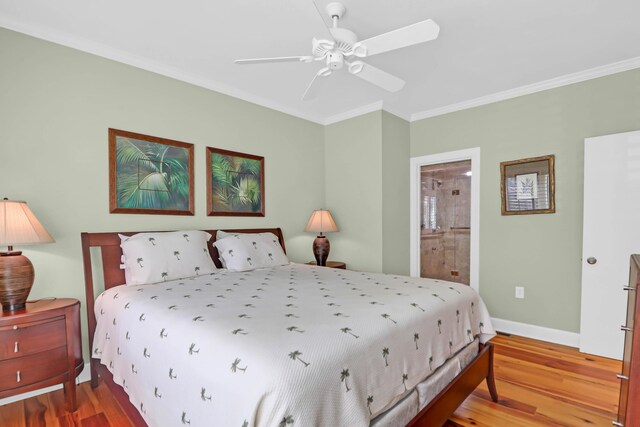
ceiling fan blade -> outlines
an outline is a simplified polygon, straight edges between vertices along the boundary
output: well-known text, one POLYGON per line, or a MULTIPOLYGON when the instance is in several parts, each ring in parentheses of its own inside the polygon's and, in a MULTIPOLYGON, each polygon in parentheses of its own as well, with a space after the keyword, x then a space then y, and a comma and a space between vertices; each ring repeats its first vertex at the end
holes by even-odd
POLYGON ((331 75, 332 71, 327 66, 318 71, 304 93, 302 100, 306 101, 315 98, 321 92, 325 85, 328 77, 331 75))
POLYGON ((350 73, 390 92, 396 92, 403 88, 405 84, 405 81, 384 71, 365 63, 361 61, 355 61, 351 63, 345 62, 348 65, 348 69, 350 73))
POLYGON ((405 47, 433 40, 439 36, 440 27, 433 20, 429 19, 424 21, 404 27, 361 41, 354 46, 356 56, 364 57, 370 56, 405 47))
POLYGON ((314 58, 313 56, 291 56, 289 57, 283 57, 263 58, 245 59, 235 60, 234 62, 237 64, 245 64, 268 63, 291 62, 312 62, 314 58))

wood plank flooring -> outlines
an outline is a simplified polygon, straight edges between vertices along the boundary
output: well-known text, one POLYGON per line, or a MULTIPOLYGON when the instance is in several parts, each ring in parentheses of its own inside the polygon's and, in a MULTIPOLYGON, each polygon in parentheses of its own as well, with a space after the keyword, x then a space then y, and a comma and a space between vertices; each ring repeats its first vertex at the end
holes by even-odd
POLYGON ((621 370, 621 362, 580 353, 574 348, 513 336, 498 336, 492 340, 495 344, 495 357, 494 364, 497 387, 500 399, 498 403, 492 402, 485 384, 481 384, 461 406, 450 420, 449 426, 585 426, 609 426, 616 416, 620 381, 615 377, 621 370))
MULTIPOLYGON (((448 423, 447 427, 554 426, 610 426, 617 410, 619 382, 615 376, 622 369, 619 361, 581 354, 574 348, 513 336, 499 336, 494 339, 496 356, 495 363, 496 381, 500 398, 498 403, 491 402, 486 385, 482 384, 461 406, 448 423)), ((43 426, 58 427, 130 427, 131 423, 103 383, 93 391, 87 381, 78 388, 79 409, 73 413, 64 412, 64 396, 61 390, 6 405, 0 407, 0 427, 43 426)))

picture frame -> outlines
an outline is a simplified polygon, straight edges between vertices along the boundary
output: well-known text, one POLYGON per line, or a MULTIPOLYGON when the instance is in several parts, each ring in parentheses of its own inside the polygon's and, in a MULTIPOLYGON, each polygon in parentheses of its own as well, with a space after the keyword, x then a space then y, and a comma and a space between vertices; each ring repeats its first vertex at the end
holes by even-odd
POLYGON ((555 213, 555 155, 550 155, 502 162, 500 166, 501 174, 501 215, 540 214, 555 213))
POLYGON ((128 214, 186 215, 194 215, 194 145, 188 143, 137 133, 109 128, 109 204, 111 213, 128 214))
POLYGON ((207 210, 209 216, 248 216, 265 217, 265 190, 264 167, 264 158, 265 157, 210 147, 206 147, 207 199, 207 210))

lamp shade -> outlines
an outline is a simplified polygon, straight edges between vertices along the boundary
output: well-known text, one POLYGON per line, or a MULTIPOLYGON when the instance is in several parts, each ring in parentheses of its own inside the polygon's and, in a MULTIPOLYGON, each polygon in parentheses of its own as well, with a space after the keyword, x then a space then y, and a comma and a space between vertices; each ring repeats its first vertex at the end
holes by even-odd
POLYGON ((13 201, 5 199, 0 201, 0 246, 26 245, 46 243, 52 243, 54 240, 31 211, 26 202, 20 201, 13 201))
POLYGON ((304 231, 313 232, 334 232, 338 231, 338 227, 333 219, 329 210, 315 210, 312 214, 306 226, 304 231))

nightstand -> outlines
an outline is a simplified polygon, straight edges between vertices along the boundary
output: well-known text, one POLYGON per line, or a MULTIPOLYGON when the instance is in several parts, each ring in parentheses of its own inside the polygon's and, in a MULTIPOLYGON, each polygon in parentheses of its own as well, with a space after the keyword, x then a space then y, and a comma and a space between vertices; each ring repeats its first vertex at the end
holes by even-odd
MULTIPOLYGON (((326 263, 326 267, 333 268, 346 269, 346 263, 339 261, 327 261, 326 263)), ((305 264, 312 265, 316 265, 318 264, 314 261, 310 261, 312 262, 308 262, 305 264)))
POLYGON ((12 312, 0 312, 0 398, 3 398, 57 384, 64 383, 67 411, 74 412, 77 407, 75 379, 84 367, 82 356, 79 313, 80 303, 75 299, 50 299, 27 303, 25 309, 12 312))

